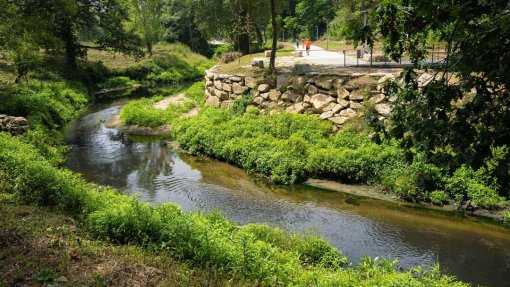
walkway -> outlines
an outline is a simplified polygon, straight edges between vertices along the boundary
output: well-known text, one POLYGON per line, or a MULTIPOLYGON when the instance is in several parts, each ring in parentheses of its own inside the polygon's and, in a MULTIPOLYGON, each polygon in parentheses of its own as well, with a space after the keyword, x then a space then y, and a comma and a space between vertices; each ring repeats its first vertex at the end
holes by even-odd
MULTIPOLYGON (((345 64, 349 66, 356 65, 357 62, 355 57, 347 56, 345 58, 345 63, 344 61, 344 57, 343 53, 327 51, 320 47, 312 45, 310 50, 310 54, 308 57, 305 50, 301 48, 297 49, 299 51, 303 51, 303 57, 296 59, 302 62, 306 62, 310 64, 323 65, 343 65, 345 64)), ((360 60, 359 60, 359 64, 370 64, 360 60)))

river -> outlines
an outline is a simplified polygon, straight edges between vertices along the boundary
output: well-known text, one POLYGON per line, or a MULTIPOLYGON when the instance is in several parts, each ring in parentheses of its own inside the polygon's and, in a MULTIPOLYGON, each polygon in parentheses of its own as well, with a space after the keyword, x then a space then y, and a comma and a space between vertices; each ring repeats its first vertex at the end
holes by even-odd
POLYGON ((355 262, 363 256, 398 258, 400 267, 409 268, 417 265, 428 266, 439 262, 443 271, 464 281, 487 286, 510 286, 510 229, 499 226, 483 219, 401 203, 383 201, 342 192, 334 192, 306 185, 290 187, 275 186, 247 174, 240 169, 214 160, 197 158, 180 153, 158 140, 134 139, 118 130, 105 127, 105 122, 118 113, 125 100, 91 105, 85 113, 68 127, 66 140, 71 148, 66 164, 68 168, 80 173, 88 180, 101 184, 115 187, 129 194, 138 194, 141 200, 153 203, 172 202, 179 204, 185 210, 218 211, 239 224, 255 222, 266 223, 292 231, 310 232, 320 234, 355 262))

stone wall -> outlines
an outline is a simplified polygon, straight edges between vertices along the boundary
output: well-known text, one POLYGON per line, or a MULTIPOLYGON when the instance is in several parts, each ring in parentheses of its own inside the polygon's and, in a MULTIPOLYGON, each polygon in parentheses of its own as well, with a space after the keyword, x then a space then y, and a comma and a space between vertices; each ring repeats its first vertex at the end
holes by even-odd
POLYGON ((24 133, 29 130, 27 129, 29 128, 28 121, 23 117, 16 117, 0 114, 0 131, 3 131, 11 133, 13 135, 19 135, 24 133))
POLYGON ((291 73, 283 73, 272 79, 257 78, 238 75, 217 74, 213 69, 206 72, 206 104, 215 107, 229 107, 236 98, 248 93, 252 98, 252 104, 260 109, 264 113, 272 111, 284 111, 296 113, 314 114, 325 120, 329 120, 338 126, 342 125, 365 110, 365 105, 370 104, 381 117, 387 117, 391 110, 391 102, 395 100, 384 94, 386 80, 393 80, 400 71, 356 72, 348 70, 331 73, 309 72, 301 75, 295 75, 291 73))

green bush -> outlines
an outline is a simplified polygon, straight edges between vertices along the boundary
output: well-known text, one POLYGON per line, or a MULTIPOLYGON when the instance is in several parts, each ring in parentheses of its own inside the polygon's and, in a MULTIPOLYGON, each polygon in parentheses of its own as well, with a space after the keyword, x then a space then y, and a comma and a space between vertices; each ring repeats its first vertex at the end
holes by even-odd
POLYGON ((504 211, 502 215, 503 221, 504 224, 509 225, 510 225, 510 211, 504 211))
POLYGON ((103 89, 109 88, 126 87, 131 86, 137 82, 132 80, 128 77, 122 76, 118 77, 114 77, 110 78, 106 81, 105 82, 100 84, 100 88, 105 88, 103 89))
POLYGON ((462 166, 454 172, 452 176, 446 179, 445 190, 453 197, 457 199, 457 204, 461 204, 462 201, 467 200, 472 200, 472 203, 477 206, 489 208, 493 208, 501 206, 504 202, 504 198, 500 197, 494 188, 490 186, 490 177, 486 174, 485 169, 480 169, 475 171, 471 168, 466 166, 462 166))
POLYGON ((436 205, 443 205, 449 198, 448 194, 447 193, 443 191, 435 190, 430 193, 429 198, 432 203, 436 205))
POLYGON ((427 200, 427 192, 437 190, 442 188, 442 174, 440 169, 434 165, 425 163, 419 160, 415 160, 411 165, 403 163, 394 166, 386 167, 383 172, 381 182, 383 188, 392 192, 407 200, 416 201, 420 201, 427 200))

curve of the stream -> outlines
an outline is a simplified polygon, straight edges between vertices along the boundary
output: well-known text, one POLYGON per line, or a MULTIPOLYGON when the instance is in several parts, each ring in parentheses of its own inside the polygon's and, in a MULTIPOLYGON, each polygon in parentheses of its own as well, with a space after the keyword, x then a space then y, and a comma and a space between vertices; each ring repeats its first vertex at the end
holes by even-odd
POLYGON ((339 192, 333 192, 308 186, 288 187, 271 186, 263 181, 254 179, 241 170, 230 165, 212 160, 199 159, 179 153, 157 141, 135 141, 118 130, 105 127, 105 122, 118 113, 123 101, 104 104, 96 104, 90 107, 85 114, 69 126, 66 139, 71 148, 67 161, 67 167, 82 174, 89 180, 99 184, 112 186, 131 194, 138 194, 142 200, 154 203, 173 202, 181 205, 184 210, 218 211, 240 224, 255 222, 267 223, 293 231, 317 232, 355 261, 364 255, 398 258, 400 266, 407 268, 419 265, 428 266, 438 261, 445 272, 468 282, 490 286, 510 286, 510 229, 495 225, 484 220, 398 203, 392 203, 339 192))

